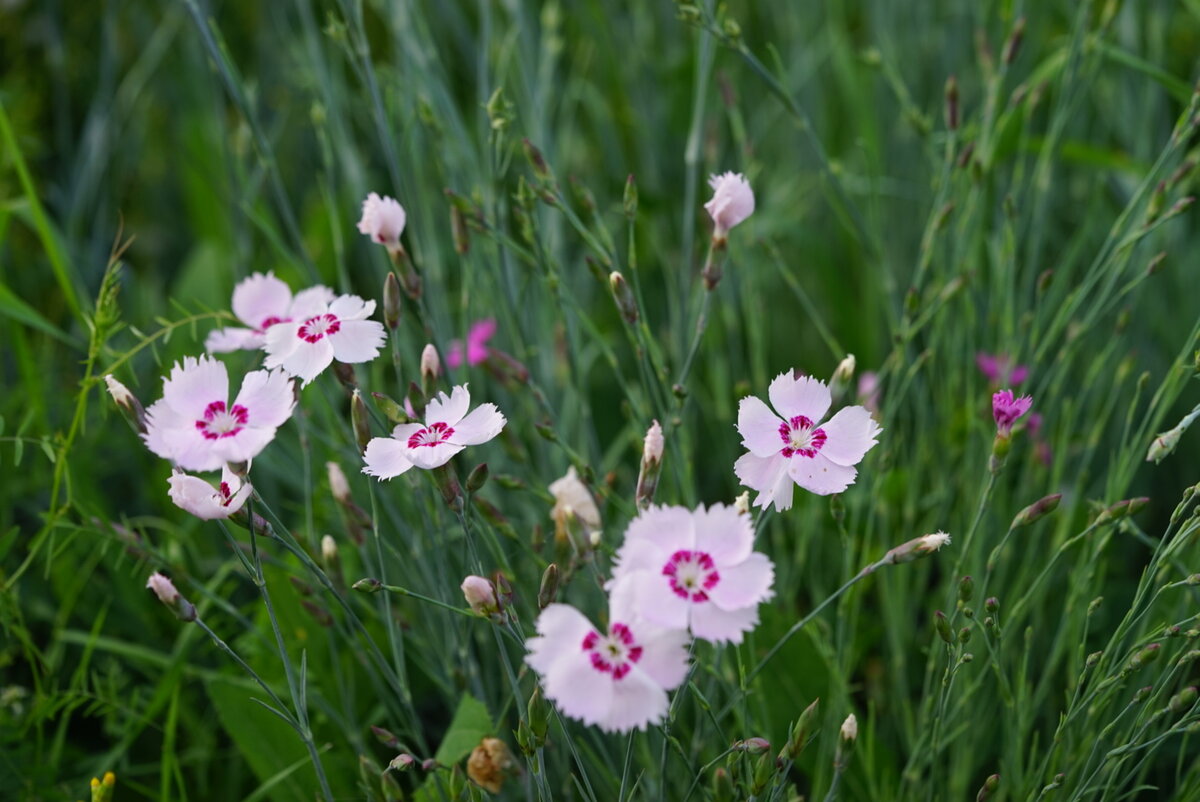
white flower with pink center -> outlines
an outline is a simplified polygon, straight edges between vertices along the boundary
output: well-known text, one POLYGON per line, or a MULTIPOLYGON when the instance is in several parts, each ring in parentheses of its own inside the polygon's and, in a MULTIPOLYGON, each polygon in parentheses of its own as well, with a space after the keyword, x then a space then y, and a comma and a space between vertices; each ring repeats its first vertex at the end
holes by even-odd
POLYGON ((690 630, 695 637, 715 642, 741 643, 744 633, 758 625, 757 605, 772 596, 773 565, 765 555, 753 551, 754 529, 749 516, 739 514, 736 507, 720 504, 691 510, 677 506, 650 507, 630 523, 609 585, 613 599, 637 611, 638 615, 662 628, 690 630))
POLYGON ((662 722, 668 708, 667 692, 682 684, 688 670, 688 637, 685 631, 664 629, 645 620, 631 617, 632 609, 613 601, 607 628, 597 627, 575 608, 564 604, 551 604, 543 610, 536 623, 538 636, 527 640, 527 663, 539 674, 544 692, 565 715, 612 732, 623 732, 662 722))
POLYGON ((311 306, 304 314, 276 324, 267 331, 265 347, 268 354, 264 363, 267 368, 281 367, 289 373, 302 379, 302 386, 306 386, 335 360, 345 363, 361 363, 375 359, 385 340, 385 329, 381 322, 366 319, 375 311, 375 302, 351 295, 342 295, 330 302, 311 306))
POLYGON ((773 410, 757 397, 745 397, 740 403, 737 427, 749 452, 736 461, 735 471, 742 484, 759 492, 753 504, 764 508, 774 502, 777 511, 787 510, 792 506, 793 484, 820 495, 842 492, 856 480, 855 466, 877 442, 877 436, 882 430, 865 407, 847 406, 822 423, 831 403, 831 394, 825 383, 810 377, 795 378, 790 372, 777 376, 768 389, 773 410))
POLYGON ((425 423, 400 424, 395 427, 391 437, 379 437, 371 439, 364 454, 365 467, 362 472, 380 479, 389 479, 404 473, 413 467, 432 469, 443 465, 466 447, 484 443, 496 437, 505 426, 507 420, 492 403, 483 404, 468 413, 470 398, 466 385, 454 387, 449 397, 443 391, 426 405, 425 423))
POLYGON ((226 519, 242 508, 253 489, 250 483, 244 481, 236 475, 226 466, 223 470, 221 480, 217 487, 198 477, 176 470, 168 480, 169 486, 169 496, 175 505, 203 520, 226 519))
POLYGON ((288 285, 270 272, 266 274, 255 273, 237 284, 232 295, 232 308, 235 315, 247 328, 226 328, 213 331, 206 337, 205 348, 210 354, 241 350, 256 350, 264 347, 267 330, 279 323, 289 322, 331 302, 335 296, 332 290, 323 286, 312 287, 293 295, 288 285))
POLYGON ((151 451, 190 471, 220 470, 227 462, 248 462, 265 448, 275 436, 276 429, 291 416, 295 402, 293 383, 283 371, 256 371, 247 375, 236 398, 229 404, 229 384, 225 364, 204 355, 198 358, 188 357, 176 364, 164 382, 163 397, 146 410, 147 429, 144 439, 151 451))

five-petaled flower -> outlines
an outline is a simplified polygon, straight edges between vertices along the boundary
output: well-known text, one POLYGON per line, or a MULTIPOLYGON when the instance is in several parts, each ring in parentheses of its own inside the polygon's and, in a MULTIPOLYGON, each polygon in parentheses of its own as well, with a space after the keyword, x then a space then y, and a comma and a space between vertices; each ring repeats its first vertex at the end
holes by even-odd
MULTIPOLYGON (((474 366, 486 361, 490 352, 487 342, 493 337, 497 329, 497 323, 492 317, 475 322, 469 329, 466 340, 465 361, 467 365, 474 366)), ((464 350, 462 341, 456 339, 450 343, 446 356, 447 365, 452 369, 460 367, 464 362, 464 350)))
POLYGON ((319 285, 304 290, 294 295, 286 283, 269 272, 267 274, 255 273, 237 284, 232 295, 232 308, 235 315, 248 328, 226 328, 215 330, 209 334, 205 342, 205 348, 210 353, 261 349, 265 344, 266 332, 274 325, 309 316, 333 300, 335 294, 329 288, 319 285))
POLYGON ((765 555, 753 551, 754 528, 749 516, 739 514, 735 506, 717 505, 690 510, 677 506, 650 507, 630 523, 609 584, 613 598, 635 610, 639 616, 654 624, 671 629, 690 629, 693 636, 715 642, 740 643, 744 634, 758 623, 757 605, 772 596, 773 565, 765 555))
POLYGON ((329 302, 315 304, 302 315, 276 324, 267 331, 265 347, 267 354, 264 364, 269 368, 281 367, 289 373, 302 379, 302 386, 306 386, 336 359, 344 363, 361 363, 375 359, 385 340, 385 329, 380 322, 366 319, 375 311, 375 303, 353 295, 343 295, 329 302))
POLYGON ((561 603, 548 605, 536 621, 538 636, 527 640, 527 662, 540 676, 545 696, 554 701, 565 715, 612 732, 623 732, 661 722, 668 708, 667 692, 682 683, 688 671, 687 632, 665 629, 630 615, 631 609, 612 600, 608 628, 597 628, 575 608, 561 603))
POLYGON ((993 415, 999 434, 1004 435, 1011 433, 1012 427, 1015 422, 1028 412, 1032 405, 1032 396, 1024 396, 1015 398, 1011 390, 1006 389, 993 394, 993 415))
POLYGON ((735 463, 735 471, 742 484, 758 492, 754 505, 765 507, 773 502, 779 511, 790 509, 794 483, 820 496, 842 492, 854 482, 857 472, 854 467, 875 444, 881 429, 864 406, 850 406, 842 409, 826 422, 821 423, 831 404, 831 394, 825 383, 810 377, 796 378, 789 372, 778 375, 769 388, 769 397, 775 412, 757 397, 746 397, 740 402, 737 428, 748 451, 735 463))
POLYGON ((400 247, 400 238, 406 223, 406 212, 399 202, 388 196, 382 197, 372 191, 363 202, 361 219, 357 225, 359 232, 370 237, 374 242, 384 245, 391 251, 400 247))
POLYGON ((709 185, 714 191, 714 197, 703 206, 715 223, 713 240, 723 241, 730 230, 748 218, 755 211, 755 199, 753 191, 743 174, 727 172, 720 175, 712 175, 709 180, 709 185))
POLYGON ((985 352, 978 352, 976 356, 976 363, 978 368, 991 383, 996 386, 1005 385, 1020 385, 1028 377, 1028 369, 1026 365, 1015 364, 1015 360, 1004 354, 993 355, 985 352))
POLYGON ((220 483, 215 487, 206 480, 175 470, 169 480, 169 497, 176 506, 203 520, 226 519, 240 510, 253 490, 252 485, 236 475, 227 466, 223 469, 220 483))
POLYGON ((182 364, 177 363, 164 381, 163 397, 146 410, 147 431, 144 438, 151 451, 173 462, 182 469, 193 471, 218 470, 228 462, 246 462, 256 456, 274 437, 277 428, 291 416, 295 402, 293 383, 283 371, 256 371, 247 375, 237 396, 230 405, 228 376, 224 364, 209 357, 186 357, 182 364))
POLYGON ((443 391, 426 405, 424 423, 399 424, 394 428, 391 437, 371 438, 364 455, 365 465, 363 472, 381 479, 389 479, 404 473, 413 467, 432 469, 443 465, 467 446, 482 444, 496 437, 505 425, 506 419, 492 403, 482 404, 468 414, 470 399, 466 385, 454 387, 449 397, 443 391))

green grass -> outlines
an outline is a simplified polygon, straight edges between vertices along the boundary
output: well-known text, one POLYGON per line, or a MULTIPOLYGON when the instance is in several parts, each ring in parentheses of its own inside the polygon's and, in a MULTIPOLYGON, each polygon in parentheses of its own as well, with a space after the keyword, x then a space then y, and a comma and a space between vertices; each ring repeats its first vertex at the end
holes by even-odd
MULTIPOLYGON (((83 800, 91 777, 116 772, 116 800, 321 799, 306 739, 256 701, 270 696, 196 625, 178 622, 143 587, 151 570, 165 571, 310 737, 334 798, 446 800, 484 794, 449 768, 379 775, 395 754, 369 728, 391 730, 416 757, 459 766, 484 733, 507 740, 523 768, 502 799, 722 799, 712 777, 722 767, 739 783, 734 799, 963 800, 1000 774, 989 800, 1146 800, 1200 796, 1196 711, 1175 696, 1196 681, 1197 595, 1196 432, 1158 465, 1144 461, 1151 441, 1198 405, 1195 191, 1199 2, 768 3, 541 2, 129 2, 15 4, 0 12, 0 344, 0 786, 15 799, 83 800), (515 739, 535 684, 513 631, 459 613, 461 577, 481 566, 509 577, 520 631, 533 632, 540 574, 556 554, 547 485, 574 464, 602 500, 602 546, 559 595, 594 615, 603 607, 599 585, 632 514, 642 435, 653 418, 668 430, 660 503, 732 502, 738 401, 789 368, 827 378, 847 352, 881 377, 881 440, 836 502, 799 492, 792 511, 762 517, 757 546, 776 562, 776 595, 741 648, 697 644, 692 682, 677 693, 670 726, 621 738, 553 717, 544 747, 526 757, 515 739), (255 538, 261 565, 245 565, 217 524, 193 520, 166 499, 167 465, 139 444, 102 388, 110 371, 148 403, 161 395, 161 375, 224 318, 234 283, 257 270, 379 299, 389 261, 353 228, 368 190, 397 196, 409 212, 405 242, 425 284, 383 357, 356 372, 362 391, 404 396, 427 341, 443 349, 482 316, 499 320, 496 345, 529 367, 525 384, 475 368, 451 374, 509 417, 504 435, 452 462, 461 480, 482 459, 492 474, 460 522, 426 474, 379 484, 360 474, 347 390, 324 374, 252 472, 278 540, 255 538), (694 362, 680 383, 702 305, 709 173, 744 171, 757 191, 757 213, 735 231, 694 362), (989 385, 973 364, 978 351, 1008 353, 1025 365, 1050 462, 1042 463, 1032 432, 1018 431, 1005 466, 993 474, 989 385), (784 634, 889 547, 942 528, 954 544, 922 561, 879 569, 815 614, 750 681, 747 677, 784 634), (375 521, 359 544, 324 475, 331 459, 349 474, 355 500, 375 521), (819 696, 819 713, 796 765, 772 766, 793 721, 819 696), (608 289, 612 269, 638 288, 639 321, 625 324, 608 289), (835 785, 838 725, 853 711, 861 724, 856 749, 835 785), (1020 509, 1054 492, 1063 500, 1052 516, 1009 532, 1020 509), (939 609, 971 638, 947 645, 934 630, 939 609), (736 739, 769 739, 767 758, 725 752, 736 739), (348 590, 366 576, 423 596, 348 590), (339 564, 316 569, 323 534, 339 542, 339 564), (1138 495, 1149 505, 1116 521, 1101 511, 1138 495), (260 570, 277 617, 286 663, 255 581, 260 570), (946 80, 956 76, 959 126, 947 126, 946 80), (450 213, 457 198, 470 246, 456 249, 450 213), (975 577, 971 619, 956 598, 962 575, 975 577), (554 179, 538 177, 522 140, 544 153, 554 179), (1004 55, 1018 17, 1025 31, 1011 64, 1004 55), (625 215, 627 177, 636 181, 637 214, 625 215), (1158 659, 1130 661, 1154 642, 1158 659)), ((256 366, 257 353, 227 359, 233 375, 256 366)), ((371 401, 374 434, 384 433, 385 409, 371 401)), ((229 538, 249 550, 249 532, 230 525, 229 538)))

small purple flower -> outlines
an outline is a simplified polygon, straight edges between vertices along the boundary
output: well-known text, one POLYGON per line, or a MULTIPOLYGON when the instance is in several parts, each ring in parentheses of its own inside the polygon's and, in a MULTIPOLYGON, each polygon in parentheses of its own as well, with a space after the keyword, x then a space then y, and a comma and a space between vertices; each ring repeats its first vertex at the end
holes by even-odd
POLYGON ((1007 384, 1015 386, 1021 384, 1028 376, 1028 369, 1026 365, 1015 364, 1011 358, 1002 354, 993 355, 985 352, 979 352, 976 356, 976 364, 979 369, 992 384, 998 386, 1007 384))
POLYGON ((1030 410, 1032 403, 1032 396, 1014 397, 1012 391, 1007 389, 993 394, 993 414, 999 434, 1010 435, 1013 424, 1030 410))

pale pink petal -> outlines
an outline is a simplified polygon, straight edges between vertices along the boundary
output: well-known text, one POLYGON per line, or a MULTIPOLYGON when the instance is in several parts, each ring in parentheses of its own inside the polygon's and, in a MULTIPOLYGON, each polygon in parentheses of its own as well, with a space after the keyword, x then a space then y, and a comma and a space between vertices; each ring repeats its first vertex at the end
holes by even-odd
POLYGON ((452 427, 457 426, 467 412, 471 400, 466 384, 452 387, 452 393, 449 397, 443 392, 439 392, 437 397, 428 402, 425 412, 427 426, 440 422, 452 427))
POLYGON ((251 460, 259 454, 275 437, 276 429, 272 427, 260 427, 248 426, 235 434, 212 441, 207 441, 211 450, 224 462, 246 462, 251 460))
POLYGON ((644 730, 649 724, 660 724, 668 710, 669 702, 667 694, 663 688, 635 665, 631 671, 621 679, 610 683, 612 693, 608 714, 598 723, 601 729, 611 732, 626 732, 633 729, 644 730))
POLYGON ((269 272, 265 275, 257 273, 238 283, 233 292, 232 307, 234 314, 251 329, 262 330, 264 322, 272 318, 282 318, 287 316, 292 294, 287 284, 269 272))
POLYGON ((323 285, 318 285, 298 292, 293 300, 286 316, 298 324, 309 317, 325 313, 335 297, 334 291, 323 285))
POLYGON ((715 235, 721 237, 752 214, 755 208, 755 200, 753 191, 743 175, 727 172, 721 175, 712 175, 708 181, 714 192, 713 198, 704 205, 715 224, 715 235))
MULTIPOLYGON (((650 540, 643 538, 632 538, 626 537, 617 553, 611 572, 613 578, 606 586, 609 590, 615 581, 627 574, 656 568, 660 570, 665 566, 674 550, 667 550, 650 540)), ((619 616, 620 620, 637 617, 636 606, 632 604, 619 616)), ((610 606, 616 603, 610 599, 610 606)))
POLYGON ((485 345, 495 333, 497 329, 497 324, 494 318, 487 318, 474 323, 468 333, 468 342, 473 345, 485 345))
MULTIPOLYGON (((668 629, 685 630, 688 626, 690 602, 673 593, 668 577, 661 575, 662 564, 655 570, 640 570, 627 572, 614 582, 610 603, 616 609, 629 610, 652 624, 668 629)), ((634 617, 626 614, 626 618, 634 617)))
POLYGON ((692 615, 691 628, 695 637, 718 643, 728 641, 734 644, 741 644, 743 637, 743 633, 754 629, 758 622, 757 606, 751 606, 731 611, 723 610, 711 603, 696 605, 692 615))
POLYGON ((174 505, 203 520, 227 519, 235 510, 227 508, 222 504, 223 500, 217 490, 209 483, 198 477, 177 471, 168 479, 169 489, 168 494, 174 505))
POLYGON ((857 471, 852 467, 838 465, 820 453, 812 458, 799 457, 791 459, 788 473, 797 485, 818 495, 827 495, 841 492, 854 483, 857 471))
POLYGON ((808 417, 813 424, 819 423, 827 412, 831 403, 831 394, 826 384, 810 376, 805 376, 795 379, 790 371, 779 375, 772 382, 769 388, 769 396, 772 406, 785 420, 797 416, 808 417))
POLYGON ((307 385, 333 362, 333 348, 327 336, 310 343, 299 336, 292 324, 280 324, 267 331, 267 357, 263 364, 269 368, 281 367, 291 375, 302 378, 302 387, 307 385), (290 337, 292 341, 290 348, 282 340, 290 337))
POLYGON ((862 460, 868 450, 877 444, 877 436, 882 430, 872 417, 869 411, 861 406, 850 406, 842 409, 821 426, 828 438, 820 451, 821 455, 840 465, 853 466, 862 460))
POLYGON ((217 470, 222 467, 224 460, 214 452, 209 442, 195 428, 195 419, 184 418, 171 410, 163 399, 151 405, 146 411, 147 431, 145 439, 148 448, 154 453, 173 462, 184 470, 201 471, 217 470))
POLYGON ((365 319, 374 312, 376 304, 374 300, 365 301, 361 297, 354 295, 342 295, 335 299, 329 307, 328 311, 343 321, 352 321, 365 319))
POLYGON ((687 675, 689 666, 689 657, 688 648, 690 639, 686 630, 660 628, 640 620, 634 625, 633 630, 638 642, 644 646, 641 659, 637 664, 637 668, 649 676, 664 689, 669 691, 681 685, 687 675))
POLYGON ((595 629, 589 620, 574 607, 564 604, 554 603, 547 606, 538 617, 536 624, 537 633, 541 638, 529 639, 526 644, 529 652, 526 661, 539 673, 545 674, 558 659, 565 654, 574 654, 581 651, 580 645, 586 635, 595 629))
POLYGON ((201 419, 207 406, 215 401, 225 403, 228 399, 228 377, 224 364, 207 356, 195 357, 185 357, 182 364, 177 363, 172 369, 170 376, 164 382, 163 399, 171 409, 184 418, 201 419))
POLYGON ((763 458, 747 452, 734 464, 735 472, 743 486, 759 492, 753 504, 762 508, 774 503, 778 511, 785 511, 791 507, 794 483, 788 475, 789 460, 779 455, 763 458))
POLYGON ((277 428, 291 417, 295 404, 294 383, 283 370, 259 370, 246 375, 234 404, 244 406, 248 413, 247 425, 254 427, 277 428))
POLYGON ((543 676, 542 685, 547 697, 554 701, 563 714, 593 725, 602 725, 611 710, 615 684, 610 675, 594 668, 580 645, 582 638, 572 643, 576 654, 563 654, 543 676))
POLYGON ((693 548, 695 540, 692 511, 680 506, 652 506, 632 520, 626 532, 626 542, 638 539, 645 539, 657 545, 669 554, 677 550, 693 548))
POLYGON ((391 248, 397 247, 406 222, 406 214, 404 209, 395 199, 386 196, 382 197, 372 191, 363 202, 361 219, 357 225, 359 232, 369 236, 373 241, 391 248))
POLYGON ((446 442, 431 446, 419 446, 415 448, 406 448, 407 456, 410 461, 418 467, 426 470, 436 468, 445 464, 457 454, 463 450, 464 446, 446 442))
POLYGON ((456 339, 450 342, 446 354, 446 363, 450 369, 455 369, 459 367, 463 364, 464 359, 462 342, 456 339))
POLYGON ((706 510, 702 507, 697 509, 693 516, 695 535, 694 545, 695 549, 709 554, 719 566, 738 563, 746 559, 752 552, 754 539, 754 529, 750 516, 739 514, 735 507, 717 503, 706 510))
POLYGON ((378 437, 370 440, 364 454, 364 464, 363 473, 382 479, 391 479, 408 471, 414 465, 407 457, 408 450, 404 444, 390 437, 378 437))
POLYGON ((786 443, 780 436, 780 426, 785 423, 762 401, 753 395, 742 399, 739 405, 737 429, 742 438, 742 445, 760 457, 767 457, 779 453, 786 443))
POLYGON ((720 580, 708 591, 708 596, 712 603, 725 611, 735 611, 741 608, 756 605, 772 596, 771 588, 774 577, 774 569, 772 563, 765 555, 756 552, 751 554, 743 561, 735 565, 720 565, 720 580))
POLYGON ((289 322, 282 322, 272 326, 268 329, 264 338, 264 347, 266 354, 263 365, 268 368, 275 368, 280 366, 284 360, 290 357, 303 341, 298 335, 301 322, 291 321, 289 322))
POLYGON ((370 361, 377 357, 386 339, 385 329, 380 322, 368 320, 342 320, 338 332, 327 336, 333 348, 334 357, 339 361, 345 363, 360 363, 370 361))
POLYGON ((452 443, 465 446, 478 445, 489 441, 498 435, 506 423, 506 419, 493 404, 487 403, 479 406, 453 425, 454 433, 448 440, 452 443))
POLYGON ((205 341, 205 350, 209 353, 226 353, 241 350, 256 350, 262 347, 265 341, 263 335, 250 329, 233 327, 217 329, 209 333, 205 341))

